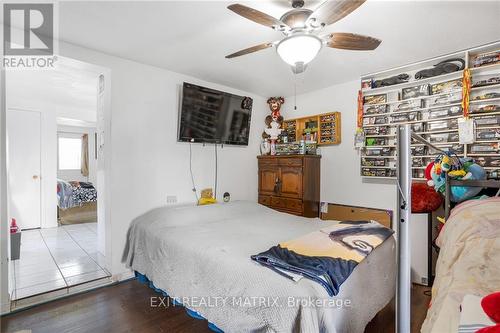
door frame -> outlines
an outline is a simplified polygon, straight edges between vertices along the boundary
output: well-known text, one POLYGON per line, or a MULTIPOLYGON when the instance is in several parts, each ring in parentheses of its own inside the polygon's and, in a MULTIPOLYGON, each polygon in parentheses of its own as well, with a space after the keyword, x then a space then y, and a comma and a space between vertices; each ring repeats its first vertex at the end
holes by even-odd
MULTIPOLYGON (((23 108, 13 107, 6 110, 6 140, 8 135, 8 112, 30 112, 35 113, 39 115, 39 128, 40 132, 39 143, 40 150, 39 148, 40 177, 39 181, 40 195, 39 201, 40 207, 39 215, 40 226, 33 228, 28 229, 33 229, 40 228, 44 227, 46 223, 46 214, 43 214, 44 209, 43 205, 45 201, 45 191, 47 190, 45 182, 45 174, 44 163, 42 163, 42 159, 44 154, 44 145, 42 144, 43 122, 43 114, 40 110, 23 108)), ((6 185, 7 187, 7 213, 11 212, 10 211, 10 191, 8 187, 9 181, 9 177, 7 177, 6 185)), ((8 153, 8 142, 6 142, 6 148, 7 150, 6 155, 6 159, 7 169, 9 169, 8 153)), ((9 224, 9 217, 7 217, 7 221, 9 224)))
MULTIPOLYGON (((102 95, 102 105, 101 118, 97 120, 97 123, 102 125, 102 130, 97 135, 100 137, 98 146, 99 150, 99 155, 102 159, 103 183, 104 191, 101 191, 101 198, 104 204, 103 210, 104 224, 105 267, 112 275, 112 280, 120 280, 121 275, 116 272, 112 264, 112 244, 111 207, 111 195, 110 191, 111 185, 110 169, 112 152, 111 137, 111 86, 112 82, 111 77, 111 68, 89 62, 86 60, 79 60, 78 57, 69 57, 58 55, 58 61, 66 59, 77 65, 81 70, 90 70, 102 75, 105 79, 105 83, 102 95)), ((11 313, 11 306, 10 291, 8 288, 9 272, 10 244, 8 217, 8 213, 6 209, 8 201, 7 188, 5 183, 8 178, 8 170, 6 160, 6 116, 7 112, 6 105, 6 73, 4 68, 0 66, 0 89, 2 90, 0 94, 0 232, 0 257, 1 261, 0 270, 0 315, 11 313)), ((54 296, 51 300, 59 298, 54 296)), ((43 121, 43 111, 42 113, 42 123, 43 121)))

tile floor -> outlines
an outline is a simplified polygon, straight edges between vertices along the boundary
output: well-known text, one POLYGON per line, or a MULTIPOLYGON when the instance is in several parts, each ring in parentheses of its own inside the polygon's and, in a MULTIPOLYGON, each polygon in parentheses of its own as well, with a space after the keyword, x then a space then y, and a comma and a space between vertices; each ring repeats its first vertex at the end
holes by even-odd
POLYGON ((104 269, 104 256, 97 251, 97 223, 85 223, 81 224, 66 225, 54 228, 41 229, 22 231, 20 260, 11 261, 12 267, 11 281, 14 286, 14 300, 62 288, 69 287, 93 280, 110 276, 109 272, 104 269))

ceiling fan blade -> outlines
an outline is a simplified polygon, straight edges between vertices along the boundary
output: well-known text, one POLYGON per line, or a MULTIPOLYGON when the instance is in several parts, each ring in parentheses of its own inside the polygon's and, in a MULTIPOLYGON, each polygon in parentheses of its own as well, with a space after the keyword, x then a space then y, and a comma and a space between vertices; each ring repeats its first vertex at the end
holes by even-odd
POLYGON ((327 46, 333 48, 343 49, 350 50, 374 50, 379 46, 382 41, 373 37, 365 36, 357 34, 349 33, 332 33, 327 36, 327 46))
POLYGON ((286 27, 286 24, 279 20, 269 15, 249 7, 239 4, 233 4, 226 7, 230 10, 243 17, 260 24, 271 28, 278 27, 286 27))
POLYGON ((327 0, 314 11, 311 15, 309 19, 313 24, 318 26, 325 25, 329 25, 334 23, 338 21, 348 15, 364 3, 367 0, 327 0))
POLYGON ((269 48, 273 46, 273 43, 265 43, 261 44, 244 49, 226 56, 225 58, 229 59, 232 58, 244 55, 251 53, 269 48))

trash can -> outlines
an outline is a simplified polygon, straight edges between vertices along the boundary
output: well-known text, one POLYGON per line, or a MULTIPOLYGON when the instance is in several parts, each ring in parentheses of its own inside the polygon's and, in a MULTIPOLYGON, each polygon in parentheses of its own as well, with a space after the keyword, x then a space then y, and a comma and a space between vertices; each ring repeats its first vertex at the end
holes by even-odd
POLYGON ((11 260, 18 260, 20 257, 21 236, 21 231, 14 233, 9 234, 11 235, 11 260))

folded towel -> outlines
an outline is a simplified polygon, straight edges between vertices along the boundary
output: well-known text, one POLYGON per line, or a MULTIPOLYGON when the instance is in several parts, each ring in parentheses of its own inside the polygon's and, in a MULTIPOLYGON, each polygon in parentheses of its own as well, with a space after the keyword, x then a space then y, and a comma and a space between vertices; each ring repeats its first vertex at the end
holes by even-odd
POLYGON ((337 295, 341 285, 349 276, 357 265, 378 246, 395 232, 374 221, 344 221, 307 234, 296 239, 281 243, 260 254, 251 256, 252 259, 286 277, 297 280, 297 274, 319 283, 325 288, 330 296, 337 295))

